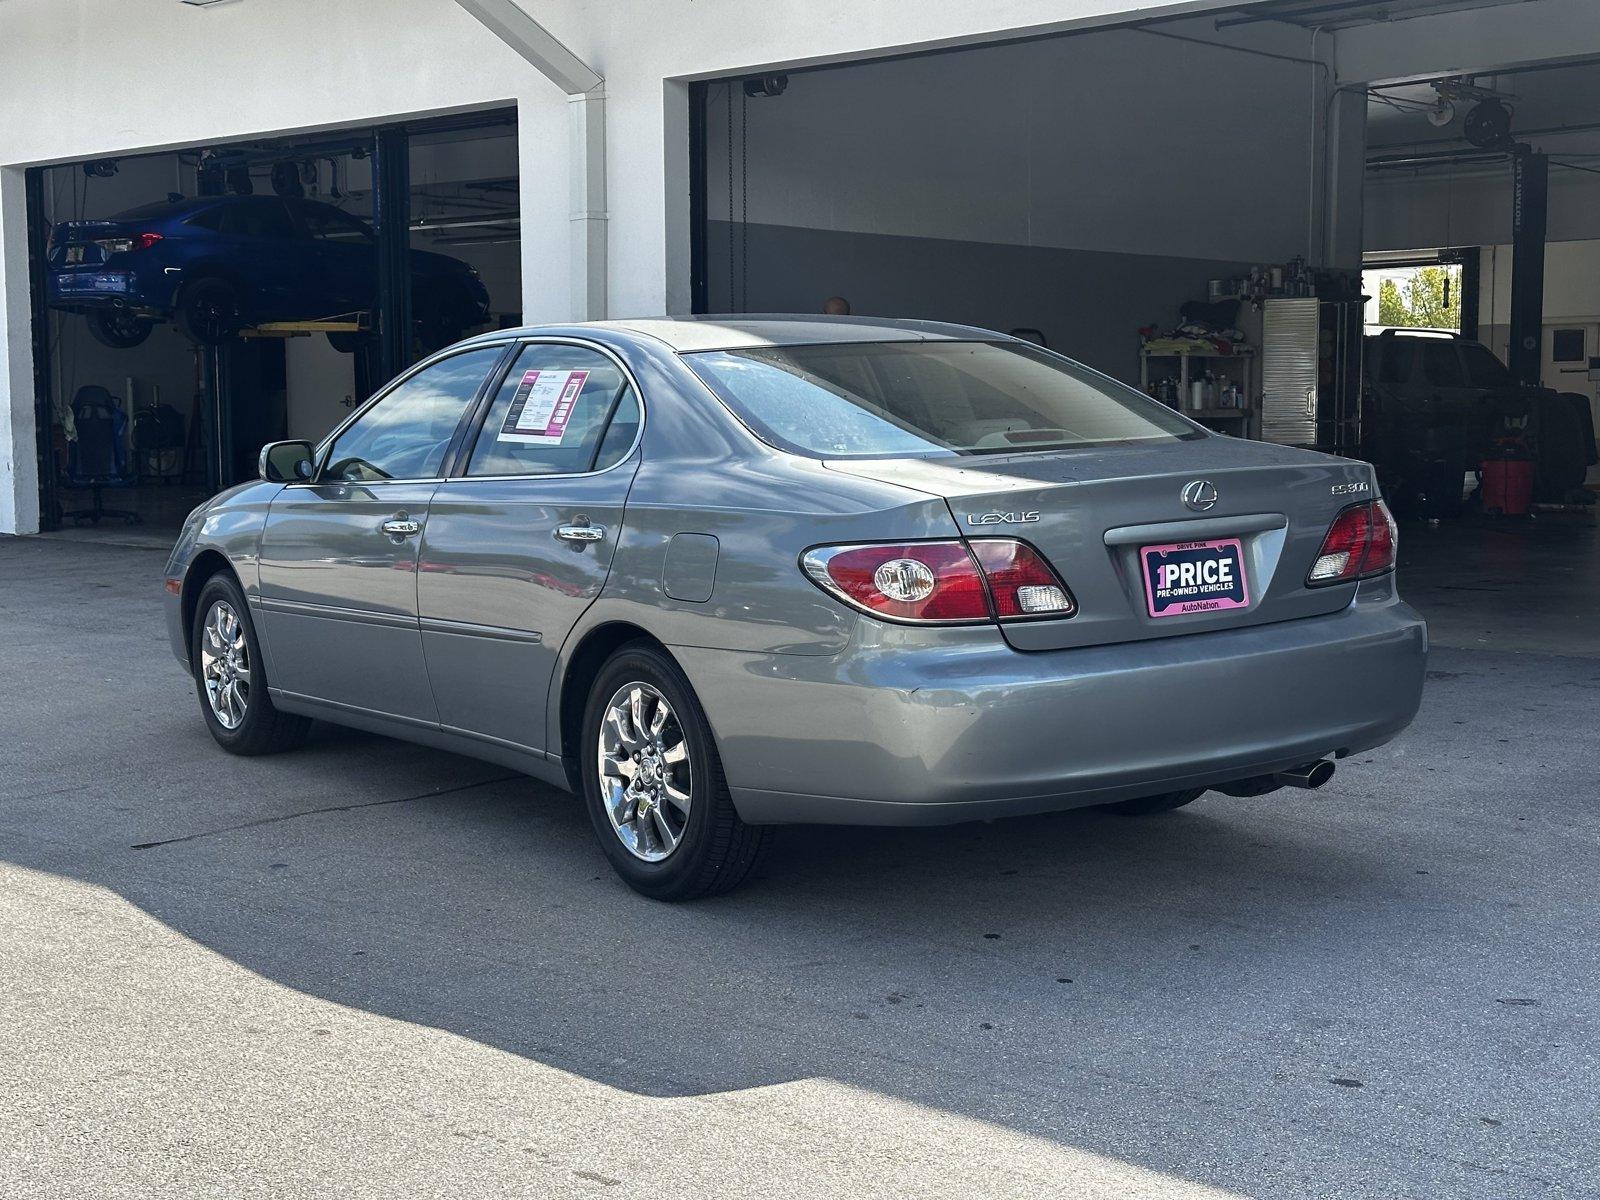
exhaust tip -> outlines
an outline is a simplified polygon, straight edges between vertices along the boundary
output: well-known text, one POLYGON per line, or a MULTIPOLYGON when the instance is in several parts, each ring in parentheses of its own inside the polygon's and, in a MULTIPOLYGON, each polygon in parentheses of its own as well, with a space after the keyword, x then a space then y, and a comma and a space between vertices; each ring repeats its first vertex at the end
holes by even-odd
POLYGON ((1324 759, 1279 773, 1275 778, 1284 785, 1313 790, 1320 788, 1332 778, 1335 772, 1335 765, 1331 760, 1324 759))

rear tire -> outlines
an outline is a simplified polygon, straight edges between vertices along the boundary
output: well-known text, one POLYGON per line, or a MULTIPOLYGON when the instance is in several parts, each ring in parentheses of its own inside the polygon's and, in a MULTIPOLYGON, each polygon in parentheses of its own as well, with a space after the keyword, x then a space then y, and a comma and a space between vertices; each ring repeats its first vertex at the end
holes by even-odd
POLYGON ((1128 800, 1097 806, 1106 811, 1126 816, 1145 816, 1169 812, 1187 805, 1200 797, 1206 789, 1190 789, 1128 800))
POLYGON ((194 625, 190 633, 190 661, 203 716, 214 739, 225 751, 242 756, 269 754, 295 748, 303 742, 311 722, 307 717, 279 712, 270 699, 261 652, 242 590, 229 574, 211 576, 202 589, 196 605, 194 625))
POLYGON ((242 324, 242 305, 238 289, 225 279, 213 276, 195 279, 185 285, 177 298, 175 317, 180 332, 199 346, 216 346, 225 344, 235 336, 242 324))
POLYGON ((741 884, 771 844, 772 828, 745 824, 734 809, 710 727, 686 677, 669 655, 645 641, 623 645, 603 666, 590 689, 578 752, 585 802, 595 833, 611 866, 628 885, 645 896, 664 901, 689 900, 726 892, 741 884))
POLYGON ((115 349, 128 349, 138 346, 148 339, 153 328, 153 321, 114 309, 96 309, 87 315, 88 328, 92 337, 102 345, 115 349))

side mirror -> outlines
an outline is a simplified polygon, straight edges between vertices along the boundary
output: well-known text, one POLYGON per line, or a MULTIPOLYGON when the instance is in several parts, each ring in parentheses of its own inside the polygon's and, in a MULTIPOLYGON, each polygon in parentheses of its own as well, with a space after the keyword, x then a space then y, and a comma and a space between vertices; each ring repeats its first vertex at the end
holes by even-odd
POLYGON ((313 472, 314 449, 307 441, 280 441, 265 445, 260 453, 258 471, 262 479, 271 482, 284 483, 309 481, 313 472))

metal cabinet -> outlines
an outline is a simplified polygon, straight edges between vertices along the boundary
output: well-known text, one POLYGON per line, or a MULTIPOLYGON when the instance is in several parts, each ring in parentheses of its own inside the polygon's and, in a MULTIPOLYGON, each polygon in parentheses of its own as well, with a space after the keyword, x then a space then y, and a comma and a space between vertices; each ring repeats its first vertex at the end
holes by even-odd
POLYGON ((1318 394, 1318 345, 1321 323, 1321 303, 1313 297, 1265 300, 1262 315, 1262 396, 1260 426, 1262 440, 1287 445, 1311 445, 1316 441, 1318 394))
POLYGON ((1352 452, 1358 443, 1361 376, 1361 310, 1358 301, 1326 301, 1313 298, 1277 298, 1263 301, 1261 315, 1262 394, 1260 424, 1261 440, 1287 445, 1312 446, 1336 452, 1352 452))

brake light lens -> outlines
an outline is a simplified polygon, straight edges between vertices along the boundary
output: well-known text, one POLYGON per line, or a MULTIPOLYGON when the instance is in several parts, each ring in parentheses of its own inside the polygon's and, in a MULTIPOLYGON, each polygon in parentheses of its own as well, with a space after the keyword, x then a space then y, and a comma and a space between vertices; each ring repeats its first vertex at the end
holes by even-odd
POLYGON ((1323 586, 1376 576, 1394 570, 1396 560, 1398 535, 1394 519, 1380 499, 1348 507, 1338 514, 1328 532, 1306 580, 1307 587, 1323 586))
POLYGON ((828 593, 869 614, 896 621, 926 623, 966 623, 1046 617, 1069 617, 1076 607, 1064 583, 1029 545, 1009 539, 981 539, 969 543, 950 541, 853 545, 815 548, 801 557, 806 574, 828 593))
POLYGON ((1038 616, 1070 616, 1075 609, 1075 604, 1064 584, 1030 545, 1010 539, 980 539, 969 543, 987 581, 997 617, 1002 620, 1038 616))
POLYGON ((145 232, 129 237, 118 237, 94 239, 94 243, 106 255, 144 250, 163 239, 163 235, 155 232, 145 232))

